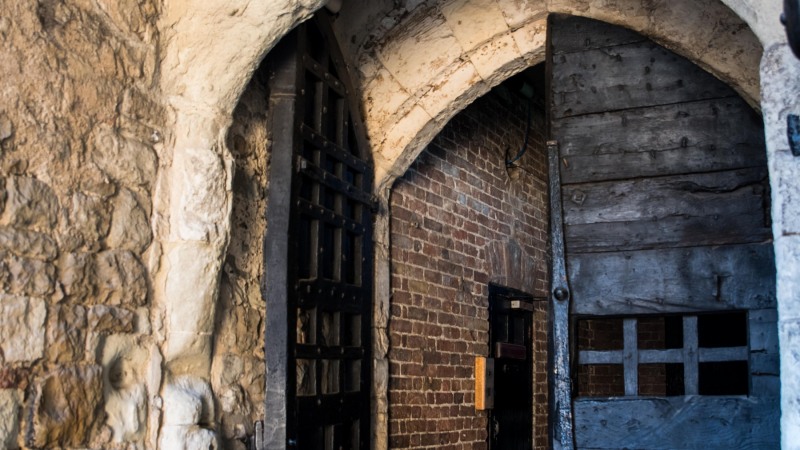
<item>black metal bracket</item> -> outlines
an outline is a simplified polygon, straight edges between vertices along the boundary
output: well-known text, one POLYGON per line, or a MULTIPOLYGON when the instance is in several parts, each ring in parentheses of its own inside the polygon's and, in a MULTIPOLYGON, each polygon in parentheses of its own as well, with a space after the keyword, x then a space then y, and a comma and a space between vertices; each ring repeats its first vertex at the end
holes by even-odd
POLYGON ((783 12, 780 17, 781 23, 785 26, 788 43, 796 57, 800 58, 800 0, 784 0, 783 5, 783 12))
POLYGON ((793 114, 789 114, 787 117, 787 136, 790 148, 792 153, 794 157, 800 156, 800 116, 793 114))
MULTIPOLYGON (((781 22, 785 27, 788 43, 795 56, 800 59, 800 0, 783 0, 783 12, 780 17, 781 22)), ((794 157, 800 156, 800 117, 794 113, 787 116, 787 136, 791 151, 794 157)))

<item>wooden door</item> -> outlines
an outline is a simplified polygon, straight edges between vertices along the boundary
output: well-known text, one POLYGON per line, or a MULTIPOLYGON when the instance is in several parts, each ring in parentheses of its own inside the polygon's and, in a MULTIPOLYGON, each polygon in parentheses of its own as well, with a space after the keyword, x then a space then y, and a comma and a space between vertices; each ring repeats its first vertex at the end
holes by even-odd
MULTIPOLYGON (((553 230, 563 232, 565 278, 556 308, 569 308, 569 314, 554 317, 555 353, 566 357, 554 362, 556 373, 570 373, 571 385, 555 382, 572 401, 564 414, 555 414, 554 430, 569 430, 575 441, 554 432, 554 447, 675 449, 706 448, 777 448, 779 444, 778 365, 774 259, 771 238, 768 176, 761 118, 732 89, 687 60, 636 33, 604 23, 578 17, 551 16, 548 52, 551 159, 551 174, 560 184, 551 199, 555 212, 563 211, 553 230)), ((559 262, 554 239, 555 269, 559 262)))

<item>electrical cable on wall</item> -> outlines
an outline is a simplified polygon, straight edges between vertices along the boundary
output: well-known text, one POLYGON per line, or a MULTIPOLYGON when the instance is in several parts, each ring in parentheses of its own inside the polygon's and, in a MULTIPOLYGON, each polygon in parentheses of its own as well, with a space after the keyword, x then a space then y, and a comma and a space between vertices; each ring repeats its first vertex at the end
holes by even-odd
POLYGON ((519 92, 528 99, 526 129, 523 144, 513 159, 508 160, 508 148, 506 152, 505 163, 507 168, 514 167, 514 163, 520 159, 526 153, 530 133, 533 103, 533 88, 526 83, 524 83, 519 92))

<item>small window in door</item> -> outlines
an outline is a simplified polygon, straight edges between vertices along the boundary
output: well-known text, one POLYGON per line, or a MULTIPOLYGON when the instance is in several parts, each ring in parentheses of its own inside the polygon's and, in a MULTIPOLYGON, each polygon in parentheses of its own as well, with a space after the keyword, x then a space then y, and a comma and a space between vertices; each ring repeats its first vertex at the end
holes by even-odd
POLYGON ((691 315, 657 315, 619 318, 591 317, 578 320, 576 327, 576 339, 578 350, 576 394, 581 397, 716 395, 749 395, 749 384, 747 311, 734 311, 691 315))

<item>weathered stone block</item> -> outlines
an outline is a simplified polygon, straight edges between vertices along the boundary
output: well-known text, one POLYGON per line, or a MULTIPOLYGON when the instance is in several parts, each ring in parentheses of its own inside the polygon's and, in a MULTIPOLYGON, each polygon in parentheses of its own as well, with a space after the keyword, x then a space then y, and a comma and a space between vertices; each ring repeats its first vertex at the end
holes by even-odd
POLYGON ((102 369, 94 364, 87 366, 79 366, 61 367, 47 374, 36 383, 32 399, 32 410, 29 416, 28 445, 36 447, 80 447, 85 445, 95 430, 102 415, 98 410, 103 398, 102 387, 102 369))
POLYGON ((525 25, 512 33, 516 44, 523 58, 531 65, 540 63, 544 60, 546 36, 547 20, 543 18, 539 20, 526 23, 525 25))
POLYGON ((158 103, 145 92, 136 88, 131 88, 124 91, 121 107, 121 113, 120 128, 126 134, 133 136, 137 136, 141 139, 146 139, 150 142, 157 142, 162 134, 159 130, 161 124, 163 124, 166 114, 163 106, 158 103))
POLYGON ((15 389, 0 389, 0 447, 10 450, 19 448, 18 444, 19 426, 19 414, 21 399, 21 395, 19 391, 15 389))
POLYGON ((469 50, 486 41, 495 35, 508 31, 508 25, 495 0, 446 0, 439 6, 454 34, 465 50, 469 50))
POLYGON ((54 292, 54 286, 56 275, 55 266, 49 262, 21 257, 0 251, 0 286, 7 293, 21 295, 46 296, 54 292))
POLYGON ((523 69, 528 64, 522 58, 520 52, 515 43, 513 37, 510 33, 498 37, 476 48, 469 56, 480 76, 492 86, 495 82, 503 80, 523 69))
POLYGON ((496 0, 497 4, 502 11, 508 26, 513 30, 519 28, 526 22, 541 15, 546 14, 547 9, 545 0, 496 0))
POLYGON ((201 449, 216 450, 219 448, 216 436, 213 431, 201 428, 197 426, 164 426, 161 431, 160 448, 175 450, 188 450, 201 449))
POLYGON ((194 333, 213 333, 215 304, 218 285, 217 280, 209 278, 209 274, 218 273, 221 265, 214 247, 200 243, 183 243, 171 247, 167 254, 170 267, 166 287, 167 297, 185 300, 181 302, 172 302, 168 305, 167 314, 170 330, 194 333))
POLYGON ((149 186, 155 179, 157 163, 157 157, 150 147, 134 140, 127 140, 116 133, 111 127, 104 125, 95 129, 91 142, 91 154, 94 161, 101 170, 112 178, 130 186, 149 186))
POLYGON ((394 29, 392 38, 378 50, 378 57, 386 68, 405 89, 413 95, 417 90, 426 85, 429 79, 457 60, 462 52, 461 45, 446 24, 446 18, 436 9, 418 8, 413 14, 419 20, 408 20, 394 29), (424 47, 427 51, 418 51, 424 47))
POLYGON ((221 156, 211 143, 201 137, 182 143, 186 147, 176 151, 172 168, 173 175, 171 188, 170 213, 172 224, 170 228, 171 239, 210 242, 218 241, 221 236, 220 224, 226 222, 229 212, 228 194, 232 180, 232 172, 228 163, 221 156))
POLYGON ((59 280, 66 294, 72 298, 80 299, 82 300, 91 295, 94 291, 92 275, 93 273, 93 255, 86 253, 69 253, 61 256, 58 261, 59 271, 59 280))
POLYGON ((129 333, 133 332, 135 328, 136 314, 132 311, 122 308, 112 306, 100 305, 96 305, 89 308, 88 315, 89 328, 92 332, 99 333, 129 333))
POLYGON ((45 337, 44 326, 46 314, 46 307, 43 299, 32 297, 16 297, 0 294, 0 347, 7 362, 28 361, 33 361, 43 356, 45 337))
POLYGON ((97 283, 97 290, 94 302, 112 305, 143 306, 147 301, 147 275, 145 269, 139 260, 130 251, 118 250, 109 250, 101 252, 96 255, 94 275, 94 279, 97 283))
POLYGON ((151 227, 145 210, 141 207, 132 193, 126 189, 122 189, 113 201, 113 212, 110 230, 106 241, 109 247, 127 250, 140 254, 150 243, 152 239, 151 227))
POLYGON ((34 178, 12 176, 6 179, 6 192, 7 198, 4 212, 0 219, 0 224, 9 225, 16 227, 25 227, 45 231, 53 228, 57 224, 58 200, 53 191, 48 185, 34 178))
POLYGON ((84 304, 100 304, 134 306, 143 306, 147 301, 147 275, 144 267, 134 254, 126 250, 106 250, 94 255, 83 253, 70 253, 59 259, 60 275, 60 280, 67 295, 84 304))
POLYGON ((74 251, 81 248, 94 252, 100 248, 100 240, 108 234, 111 221, 111 216, 107 202, 102 197, 76 192, 71 197, 68 205, 63 208, 63 219, 64 231, 58 236, 63 251, 74 251))
POLYGON ((49 360, 57 364, 75 363, 81 360, 84 354, 84 345, 87 322, 86 308, 80 305, 54 305, 48 318, 47 337, 47 347, 46 352, 49 360))
POLYGON ((0 114, 0 143, 8 139, 13 135, 14 129, 13 124, 7 115, 3 113, 4 114, 0 114))
POLYGON ((45 234, 27 230, 0 226, 0 249, 4 249, 18 256, 52 261, 57 256, 58 250, 56 243, 52 238, 45 234))
POLYGON ((164 403, 170 407, 164 409, 163 421, 164 425, 181 426, 187 426, 213 423, 215 418, 213 397, 210 386, 207 381, 197 377, 183 376, 166 385, 163 395, 164 403))

